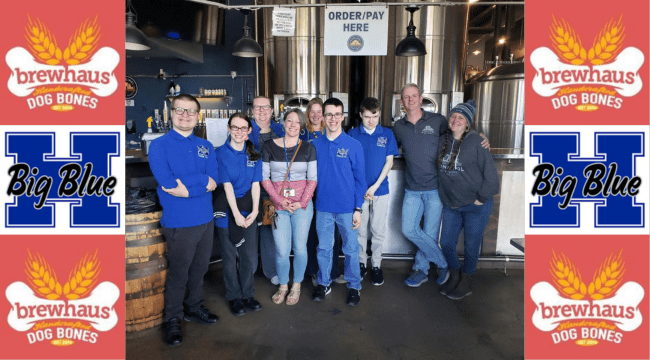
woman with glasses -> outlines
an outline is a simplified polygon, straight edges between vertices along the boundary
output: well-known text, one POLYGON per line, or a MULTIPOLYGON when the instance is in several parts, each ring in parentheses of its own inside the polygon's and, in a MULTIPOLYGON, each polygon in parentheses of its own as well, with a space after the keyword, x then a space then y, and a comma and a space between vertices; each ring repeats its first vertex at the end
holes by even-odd
POLYGON ((303 112, 298 109, 292 109, 285 115, 285 136, 266 143, 263 149, 263 179, 262 184, 274 202, 277 216, 273 230, 276 249, 276 266, 280 287, 271 299, 278 305, 286 300, 286 305, 294 305, 299 301, 301 285, 304 275, 307 262, 307 250, 306 245, 309 228, 313 215, 313 205, 311 199, 316 188, 317 172, 316 155, 315 148, 308 142, 299 140, 299 135, 304 128, 306 120, 303 112), (294 264, 293 281, 290 293, 288 286, 290 267, 289 255, 292 249, 294 253, 293 266, 294 264))
POLYGON ((470 277, 475 273, 484 231, 493 207, 493 196, 499 193, 499 182, 496 168, 489 150, 481 147, 482 137, 470 129, 476 109, 476 102, 470 101, 456 105, 451 111, 446 133, 441 136, 438 146, 438 176, 439 194, 443 207, 443 217, 440 244, 450 271, 450 278, 440 289, 441 293, 452 299, 457 300, 471 294, 470 277), (464 228, 464 254, 465 258, 461 276, 457 245, 460 233, 464 228))
POLYGON ((237 316, 244 315, 247 311, 258 311, 263 307, 254 297, 254 273, 257 267, 257 219, 260 197, 260 187, 259 183, 262 179, 261 153, 257 152, 248 137, 252 130, 252 121, 243 113, 236 113, 230 116, 228 123, 230 135, 225 144, 217 150, 217 157, 219 165, 219 183, 223 185, 226 201, 216 199, 215 213, 227 213, 228 223, 226 228, 217 223, 217 230, 221 240, 222 250, 224 282, 226 287, 226 298, 229 302, 230 311, 237 316), (224 202, 228 205, 226 209, 218 208, 224 202), (236 262, 239 257, 239 266, 236 262))
POLYGON ((301 131, 300 135, 300 139, 310 142, 319 137, 324 135, 323 120, 323 103, 322 99, 318 98, 313 98, 308 102, 306 112, 307 110, 306 117, 307 119, 305 128, 301 131))

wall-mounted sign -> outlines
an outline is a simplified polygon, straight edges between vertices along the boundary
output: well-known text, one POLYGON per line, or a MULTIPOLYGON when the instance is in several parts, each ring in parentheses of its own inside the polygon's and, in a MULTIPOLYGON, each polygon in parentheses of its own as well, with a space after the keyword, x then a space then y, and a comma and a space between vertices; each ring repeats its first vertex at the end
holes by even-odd
POLYGON ((127 99, 131 99, 135 97, 137 93, 137 84, 135 80, 131 77, 127 76, 125 78, 125 90, 126 90, 125 94, 125 98, 127 99))
POLYGON ((273 10, 273 19, 272 36, 294 36, 295 32, 295 23, 296 21, 295 16, 296 10, 292 8, 283 8, 275 7, 273 10))
POLYGON ((385 6, 328 6, 325 11, 325 26, 324 47, 325 55, 350 56, 383 56, 387 54, 388 24, 389 9, 385 6))

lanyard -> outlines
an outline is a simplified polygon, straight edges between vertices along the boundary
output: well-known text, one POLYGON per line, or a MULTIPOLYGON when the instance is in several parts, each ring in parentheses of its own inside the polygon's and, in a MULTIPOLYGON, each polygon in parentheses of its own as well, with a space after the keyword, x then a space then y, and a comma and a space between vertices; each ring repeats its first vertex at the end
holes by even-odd
MULTIPOLYGON (((288 172, 287 173, 288 180, 291 181, 290 172, 290 166, 288 158, 287 149, 285 141, 285 139, 283 136, 283 146, 285 154, 285 161, 287 165, 288 172)), ((300 140, 299 139, 296 145, 297 146, 300 142, 300 140)), ((295 153, 294 156, 295 158, 295 153)), ((297 151, 297 148, 296 149, 297 151)))

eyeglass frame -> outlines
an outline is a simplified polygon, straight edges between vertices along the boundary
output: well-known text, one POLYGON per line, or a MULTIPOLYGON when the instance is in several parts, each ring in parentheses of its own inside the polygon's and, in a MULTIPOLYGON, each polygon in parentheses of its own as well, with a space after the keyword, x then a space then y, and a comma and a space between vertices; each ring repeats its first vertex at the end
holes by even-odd
POLYGON ((272 109, 272 106, 270 105, 257 105, 252 107, 254 108, 252 109, 260 111, 262 110, 267 111, 272 109))
POLYGON ((197 109, 189 109, 178 107, 172 108, 172 110, 178 115, 182 115, 185 113, 187 113, 187 115, 192 116, 197 115, 200 111, 197 109), (194 111, 194 114, 190 114, 190 111, 194 111), (180 113, 176 110, 181 110, 181 112, 180 113))
POLYGON ((231 132, 236 132, 240 131, 247 132, 250 127, 248 126, 244 127, 240 127, 229 125, 229 128, 231 132))
POLYGON ((341 112, 342 113, 337 113, 331 114, 333 113, 327 113, 323 114, 324 118, 327 120, 333 118, 333 117, 338 119, 343 118, 345 114, 341 112))

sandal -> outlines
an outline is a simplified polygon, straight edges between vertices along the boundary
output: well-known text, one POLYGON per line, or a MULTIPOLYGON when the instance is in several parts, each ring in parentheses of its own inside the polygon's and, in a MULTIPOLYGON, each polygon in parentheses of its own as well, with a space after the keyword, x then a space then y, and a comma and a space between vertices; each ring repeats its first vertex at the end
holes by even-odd
POLYGON ((288 287, 284 287, 280 286, 276 293, 272 296, 272 300, 275 304, 279 304, 283 302, 288 291, 289 290, 288 287))
POLYGON ((299 301, 300 293, 300 287, 296 288, 292 287, 292 288, 287 297, 286 302, 287 305, 294 305, 299 301))

